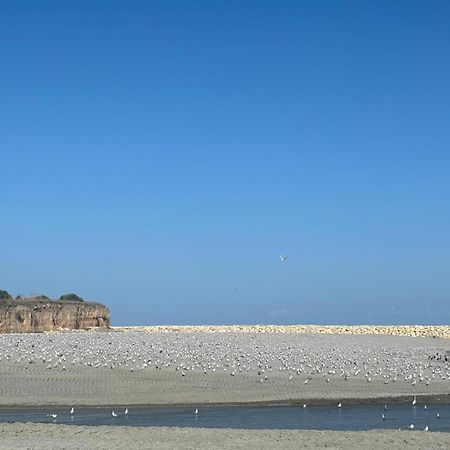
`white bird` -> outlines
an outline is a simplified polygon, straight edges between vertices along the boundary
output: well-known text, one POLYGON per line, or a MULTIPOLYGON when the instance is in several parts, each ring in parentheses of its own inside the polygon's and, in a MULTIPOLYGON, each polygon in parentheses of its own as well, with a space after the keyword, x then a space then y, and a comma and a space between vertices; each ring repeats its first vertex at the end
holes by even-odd
POLYGON ((384 420, 385 420, 385 415, 383 414, 381 414, 381 419, 384 420))
POLYGON ((129 414, 128 413, 128 408, 126 408, 124 412, 125 415, 129 414))
POLYGON ((427 405, 424 405, 424 410, 427 410, 427 405))
POLYGON ((195 415, 198 415, 199 412, 197 408, 196 408, 194 412, 195 415))
POLYGON ((73 415, 74 413, 74 408, 72 407, 70 411, 70 415, 73 415))
POLYGON ((412 402, 413 407, 415 404, 416 406, 416 398, 415 394, 412 402))
POLYGON ((286 256, 280 255, 280 259, 282 263, 286 261, 288 258, 288 256, 286 256))
POLYGON ((339 408, 343 407, 342 406, 342 404, 340 403, 336 406, 339 408))
POLYGON ((111 414, 113 418, 114 417, 118 417, 119 416, 115 413, 114 409, 111 414))
POLYGON ((440 414, 439 411, 436 415, 436 418, 439 419, 440 418, 440 414))
POLYGON ((429 427, 427 426, 425 426, 424 431, 429 431, 429 427))
POLYGON ((49 417, 56 418, 57 416, 57 414, 53 413, 49 414, 46 416, 49 417))
POLYGON ((303 408, 306 408, 308 406, 305 404, 303 404, 303 408))
POLYGON ((414 424, 410 424, 409 429, 414 429, 414 424))

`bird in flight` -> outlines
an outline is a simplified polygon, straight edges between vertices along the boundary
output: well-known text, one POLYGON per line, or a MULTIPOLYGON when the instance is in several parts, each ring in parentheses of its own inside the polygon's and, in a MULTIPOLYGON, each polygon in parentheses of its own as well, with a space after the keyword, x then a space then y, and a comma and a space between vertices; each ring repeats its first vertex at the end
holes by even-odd
POLYGON ((280 255, 280 259, 282 263, 286 261, 288 258, 288 256, 286 256, 280 255))

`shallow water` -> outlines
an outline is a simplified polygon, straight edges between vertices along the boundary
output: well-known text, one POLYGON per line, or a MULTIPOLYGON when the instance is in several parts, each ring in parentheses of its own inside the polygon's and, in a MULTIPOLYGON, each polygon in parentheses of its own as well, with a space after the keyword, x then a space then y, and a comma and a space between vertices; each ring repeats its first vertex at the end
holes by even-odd
POLYGON ((250 407, 236 406, 199 406, 198 416, 194 412, 195 408, 187 407, 170 408, 166 407, 150 408, 130 407, 128 415, 124 415, 124 408, 114 408, 119 417, 112 417, 112 409, 102 408, 76 408, 74 414, 70 416, 69 409, 50 408, 46 409, 0 409, 0 422, 28 422, 82 425, 149 426, 225 428, 271 429, 352 430, 388 429, 408 428, 411 423, 418 429, 429 427, 430 431, 450 431, 450 404, 428 404, 426 411, 423 405, 388 405, 386 412, 382 405, 358 405, 337 407, 333 406, 313 406, 304 408, 297 406, 254 406, 250 407), (57 418, 47 417, 51 412, 57 414, 57 418), (380 415, 385 414, 385 421, 380 415), (439 412, 440 418, 436 416, 439 412))

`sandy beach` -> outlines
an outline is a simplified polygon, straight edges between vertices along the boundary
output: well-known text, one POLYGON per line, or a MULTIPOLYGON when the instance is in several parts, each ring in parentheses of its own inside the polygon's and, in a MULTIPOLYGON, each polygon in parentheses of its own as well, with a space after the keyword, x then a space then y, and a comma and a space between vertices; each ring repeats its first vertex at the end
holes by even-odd
POLYGON ((0 428, 0 449, 9 450, 13 448, 18 450, 27 449, 122 449, 126 448, 139 449, 181 450, 194 449, 259 449, 263 450, 282 449, 326 449, 353 450, 364 448, 376 450, 387 449, 393 450, 402 449, 436 449, 449 450, 450 438, 446 433, 429 433, 417 431, 390 431, 346 432, 275 430, 244 430, 210 429, 103 427, 88 427, 45 424, 2 424, 0 428))
POLYGON ((260 403, 333 402, 338 399, 355 402, 377 400, 384 402, 395 397, 400 401, 409 401, 414 394, 419 398, 431 398, 435 401, 447 401, 450 390, 450 375, 449 362, 445 361, 450 350, 450 340, 438 338, 420 338, 378 335, 279 333, 188 333, 176 332, 166 333, 140 331, 114 332, 76 332, 0 335, 0 406, 70 405, 83 406, 116 405, 187 405, 234 403, 260 403))
MULTIPOLYGON (((377 402, 381 403, 410 402, 415 395, 418 401, 450 402, 450 340, 438 337, 417 337, 376 334, 281 332, 248 330, 244 332, 229 330, 203 332, 187 331, 152 331, 133 328, 100 332, 57 332, 34 334, 0 334, 0 407, 75 406, 201 405, 216 404, 320 404, 377 402)), ((429 433, 406 431, 336 432, 272 430, 248 430, 63 426, 58 424, 2 424, 0 428, 1 448, 122 448, 131 445, 135 448, 331 448, 449 448, 450 436, 444 433, 429 433), (28 441, 32 435, 33 445, 28 441)))

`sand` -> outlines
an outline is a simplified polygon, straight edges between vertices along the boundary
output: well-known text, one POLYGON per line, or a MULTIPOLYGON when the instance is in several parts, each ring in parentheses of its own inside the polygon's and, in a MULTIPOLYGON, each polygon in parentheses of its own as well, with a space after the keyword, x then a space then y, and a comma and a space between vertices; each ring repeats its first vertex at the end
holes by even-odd
POLYGON ((393 431, 343 432, 321 431, 273 430, 190 429, 186 428, 143 428, 121 427, 90 427, 44 424, 2 424, 0 428, 0 449, 84 449, 156 449, 160 450, 209 449, 233 450, 238 449, 258 449, 262 450, 285 449, 340 449, 344 450, 369 449, 373 450, 384 449, 394 450, 398 449, 433 450, 443 449, 448 450, 450 446, 450 435, 443 433, 434 433, 419 431, 393 431))
MULTIPOLYGON (((120 332, 74 332, 0 335, 0 407, 75 406, 192 405, 201 407, 206 404, 315 403, 410 402, 415 394, 419 401, 450 401, 450 340, 437 337, 413 337, 378 334, 339 334, 245 331, 143 331, 134 329, 120 332)), ((2 424, 0 428, 0 448, 171 448, 234 448, 272 449, 277 448, 334 448, 351 449, 450 448, 450 434, 409 431, 331 432, 279 430, 243 430, 64 426, 57 424, 2 424)))
POLYGON ((79 406, 124 405, 188 405, 234 403, 269 403, 332 402, 343 399, 351 402, 393 399, 410 401, 413 395, 447 402, 450 391, 450 369, 449 362, 428 360, 435 355, 446 355, 450 348, 450 340, 376 335, 344 335, 253 333, 200 333, 90 332, 86 333, 55 333, 8 335, 0 335, 0 406, 74 405, 79 406))

